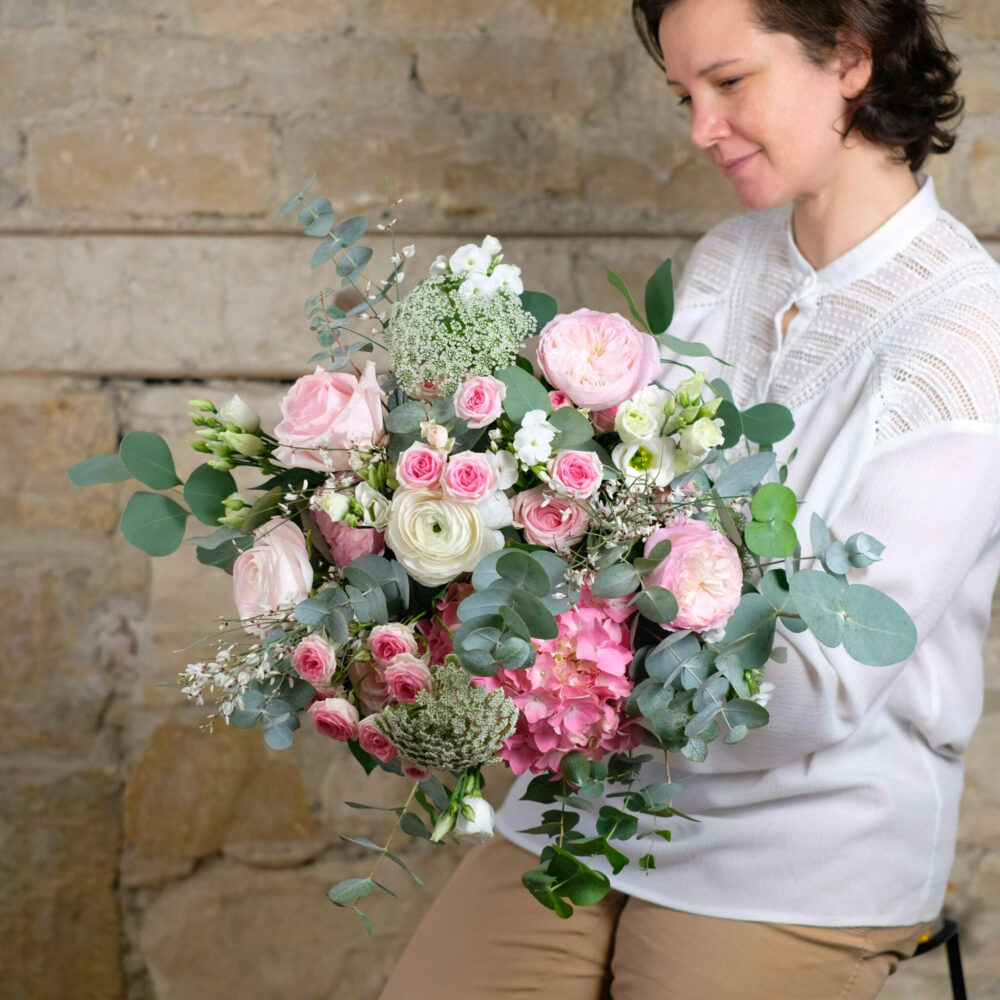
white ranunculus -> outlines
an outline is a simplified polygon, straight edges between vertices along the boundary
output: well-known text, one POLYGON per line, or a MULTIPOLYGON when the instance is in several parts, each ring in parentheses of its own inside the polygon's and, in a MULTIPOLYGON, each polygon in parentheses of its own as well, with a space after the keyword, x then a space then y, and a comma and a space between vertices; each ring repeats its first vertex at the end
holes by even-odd
POLYGON ((513 508, 510 500, 502 490, 498 490, 475 505, 482 519, 485 528, 498 530, 513 524, 513 508))
POLYGON ((499 490, 507 490, 514 486, 518 478, 518 462, 514 454, 505 450, 494 452, 487 452, 486 457, 497 473, 499 490))
POLYGON ((219 406, 218 418, 222 424, 237 427, 244 431, 255 432, 260 429, 260 418, 258 413, 236 393, 219 406))
POLYGON ((497 287, 505 287, 515 294, 520 295, 524 289, 523 283, 520 277, 520 268, 512 265, 502 264, 498 264, 494 269, 491 276, 497 283, 497 287))
POLYGON ((462 807, 459 811, 453 831, 455 836, 461 840, 470 843, 480 843, 494 836, 494 811, 489 802, 481 796, 466 796, 463 800, 462 807), (465 808, 471 809, 474 818, 469 819, 464 813, 465 808))
POLYGON ((689 426, 681 431, 679 435, 679 445, 682 450, 693 456, 699 457, 705 454, 709 449, 721 444, 724 438, 721 419, 704 417, 699 419, 689 426))
POLYGON ((355 487, 354 495, 355 499, 364 509, 362 525, 384 531, 388 523, 391 505, 389 500, 366 482, 361 480, 355 487))
POLYGON ((501 242, 496 238, 488 234, 482 241, 482 249, 493 257, 499 255, 502 249, 501 242))
POLYGON ((631 443, 624 442, 615 447, 612 452, 612 462, 623 474, 630 487, 655 487, 662 488, 668 485, 674 476, 674 458, 675 448, 673 442, 666 438, 654 438, 648 441, 631 443))
POLYGON ((492 255, 485 249, 474 244, 467 244, 458 248, 450 257, 449 264, 451 271, 458 276, 463 276, 471 272, 485 275, 492 261, 492 255))
POLYGON ((615 429, 624 442, 634 444, 650 441, 659 435, 664 423, 665 415, 662 408, 656 408, 633 399, 626 402, 618 408, 615 418, 615 429))
POLYGON ((458 293, 463 299, 484 298, 491 298, 500 287, 500 283, 494 275, 488 275, 477 272, 470 272, 458 288, 458 293))
POLYGON ((437 586, 450 582, 462 573, 471 572, 483 557, 503 547, 504 539, 500 532, 486 528, 477 509, 473 506, 452 501, 435 491, 400 488, 393 497, 385 539, 400 563, 415 580, 428 586, 437 586))

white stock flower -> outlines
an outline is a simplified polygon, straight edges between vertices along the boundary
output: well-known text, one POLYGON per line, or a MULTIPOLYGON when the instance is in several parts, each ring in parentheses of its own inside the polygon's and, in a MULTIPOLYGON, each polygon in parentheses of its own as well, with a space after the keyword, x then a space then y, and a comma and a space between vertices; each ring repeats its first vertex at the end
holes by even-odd
POLYGON ((612 450, 612 462, 622 472, 629 487, 666 487, 675 476, 674 467, 675 448, 672 441, 666 438, 654 438, 648 441, 634 443, 622 442, 612 450))
POLYGON ((501 242, 496 238, 488 234, 482 241, 482 249, 493 257, 499 255, 502 249, 501 242))
POLYGON ((356 485, 354 493, 355 499, 364 508, 363 524, 384 531, 388 523, 391 504, 389 499, 370 486, 368 482, 362 481, 356 485))
POLYGON ((510 500, 502 490, 498 490, 475 505, 482 519, 485 528, 498 530, 511 525, 513 521, 513 508, 510 500))
POLYGON ((492 260, 492 255, 485 249, 474 244, 467 244, 458 248, 449 259, 449 265, 452 272, 456 275, 461 276, 472 272, 485 275, 492 260))
POLYGON ((245 431, 256 432, 260 427, 260 418, 258 413, 237 394, 234 395, 221 404, 218 410, 218 418, 222 424, 235 426, 245 431))
POLYGON ((393 498, 385 539, 398 560, 415 580, 428 586, 437 586, 450 582, 462 573, 471 572, 483 557, 503 547, 504 539, 500 532, 486 528, 479 513, 474 506, 451 501, 436 491, 404 489, 397 490, 393 498))
POLYGON ((497 472, 499 490, 507 490, 514 486, 518 477, 518 462, 514 454, 505 450, 494 452, 486 452, 487 459, 497 472))
POLYGON ((681 449, 690 455, 698 457, 702 456, 711 448, 721 444, 724 438, 721 419, 705 417, 697 420, 691 425, 683 429, 679 435, 679 444, 681 449))
POLYGON ((518 459, 526 466, 533 466, 546 463, 552 455, 552 443, 558 430, 547 422, 546 415, 543 410, 529 410, 522 420, 520 429, 514 434, 513 445, 518 459))
POLYGON ((524 289, 523 283, 520 277, 520 268, 512 265, 504 264, 499 264, 494 269, 490 277, 497 282, 497 287, 505 287, 515 294, 520 295, 524 289))
POLYGON ((470 272, 458 288, 459 295, 465 299, 471 299, 476 297, 491 298, 501 285, 495 276, 477 272, 470 272))
POLYGON ((489 802, 481 796, 466 796, 459 811, 453 831, 454 835, 461 840, 470 843, 480 843, 494 836, 494 811, 489 802), (467 818, 463 813, 466 808, 470 809, 474 815, 472 819, 467 818))
POLYGON ((615 419, 615 429, 624 442, 631 444, 647 442, 659 436, 665 420, 663 408, 655 408, 647 404, 633 399, 626 402, 618 408, 615 419))

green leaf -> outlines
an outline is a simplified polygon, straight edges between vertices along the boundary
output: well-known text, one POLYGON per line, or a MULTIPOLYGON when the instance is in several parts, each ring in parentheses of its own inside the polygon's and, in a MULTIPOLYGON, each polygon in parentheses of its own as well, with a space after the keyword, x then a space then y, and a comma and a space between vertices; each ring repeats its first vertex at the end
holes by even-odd
POLYGON ((194 515, 202 522, 209 525, 217 525, 219 520, 227 512, 222 502, 237 489, 234 477, 228 472, 217 470, 206 464, 202 464, 193 471, 184 486, 183 491, 184 498, 194 515))
POLYGON ((537 324, 536 332, 540 332, 558 313, 558 309, 556 301, 553 297, 545 293, 533 291, 523 291, 520 295, 520 300, 523 308, 534 316, 537 324))
POLYGON ((201 564, 222 569, 226 572, 231 574, 235 560, 244 550, 252 545, 253 539, 249 536, 240 536, 246 539, 246 544, 238 545, 235 539, 226 540, 216 547, 210 548, 196 547, 196 558, 201 564))
POLYGON ((547 415, 552 411, 548 393, 541 382, 515 364, 494 374, 506 386, 506 394, 503 404, 504 411, 515 425, 520 425, 526 413, 532 410, 541 410, 547 415))
POLYGON ((180 484, 168 445, 160 435, 145 431, 132 431, 124 437, 120 445, 119 452, 122 463, 131 475, 142 483, 156 490, 164 490, 180 484))
POLYGON ((342 278, 342 285, 346 285, 357 279, 361 274, 373 255, 373 249, 356 245, 349 248, 336 263, 337 272, 342 278))
POLYGON ((517 635, 506 635, 496 646, 496 660, 500 668, 510 671, 525 669, 534 663, 536 656, 534 648, 529 641, 517 635))
POLYGON ((483 615, 498 615, 501 609, 510 606, 513 589, 513 585, 506 581, 497 580, 484 590, 475 591, 461 601, 456 610, 459 621, 465 622, 483 615))
POLYGON ((186 520, 189 514, 182 506, 172 499, 161 494, 142 491, 134 494, 130 499, 121 518, 121 530, 125 538, 133 545, 153 556, 167 555, 178 548, 183 538, 186 520))
POLYGON ((668 333, 664 332, 659 334, 655 338, 660 345, 675 354, 688 357, 709 357, 724 365, 730 364, 718 357, 704 344, 697 342, 689 342, 668 333))
POLYGON ((408 835, 429 840, 430 834, 421 818, 416 814, 412 812, 406 812, 401 816, 399 825, 401 830, 408 835))
POLYGON ((283 217, 295 209, 303 200, 305 195, 315 180, 317 174, 313 174, 309 180, 298 194, 286 202, 279 211, 279 217, 283 217))
POLYGON ((290 748, 293 744, 292 732, 290 727, 284 725, 264 726, 264 736, 265 742, 270 749, 280 750, 290 748))
POLYGON ((332 235, 342 246, 349 247, 362 237, 367 230, 369 223, 369 218, 361 216, 349 218, 338 225, 332 235))
POLYGON ((843 644, 846 652, 861 663, 872 666, 885 666, 906 660, 913 654, 917 644, 917 631, 910 617, 900 605, 884 593, 864 585, 849 585, 843 602, 846 615, 844 621, 843 644))
POLYGON ((310 263, 310 268, 315 269, 334 257, 337 252, 341 248, 341 244, 335 239, 328 239, 318 245, 314 251, 310 263))
POLYGON ((667 258, 657 269, 648 281, 645 290, 645 308, 650 330, 655 334, 665 332, 672 322, 674 307, 674 291, 671 260, 667 258))
POLYGON ((572 751, 564 755, 560 763, 560 769, 562 774, 571 784, 579 786, 590 778, 590 762, 580 751, 572 751))
POLYGON ((678 613, 678 604, 673 594, 668 590, 658 586, 642 589, 636 596, 633 601, 636 607, 645 618, 660 624, 668 624, 676 618, 678 613))
POLYGON ((548 640, 557 638, 559 633, 558 624, 554 616, 540 599, 526 590, 515 590, 512 595, 512 608, 527 627, 529 636, 539 639, 548 640))
POLYGON ((580 446, 592 440, 594 435, 594 428, 588 419, 579 411, 571 406, 563 406, 553 411, 547 420, 561 432, 554 438, 553 450, 581 450, 580 446))
POLYGON ((821 559, 825 553, 826 549, 831 543, 832 539, 829 531, 825 523, 820 515, 813 512, 810 519, 810 538, 813 554, 821 559))
POLYGON ((851 565, 860 568, 866 567, 879 560, 884 550, 885 546, 875 538, 863 532, 853 534, 846 540, 845 547, 848 559, 851 565))
POLYGON ((310 201, 307 206, 303 207, 299 215, 299 221, 301 225, 306 226, 305 235, 315 237, 326 236, 334 222, 335 216, 330 201, 325 198, 318 198, 310 201))
POLYGON ((119 454, 113 453, 95 456, 78 462, 69 469, 68 476, 72 483, 79 487, 84 487, 130 479, 132 475, 123 463, 119 454))
POLYGON ((375 891, 377 885, 371 878, 349 878, 338 883, 329 890, 328 897, 335 905, 342 907, 349 906, 355 901, 375 891))
POLYGON ((513 550, 504 553, 496 563, 496 572, 516 588, 522 588, 540 598, 547 596, 550 590, 550 583, 548 575, 539 563, 524 552, 513 550))
POLYGON ((784 626, 793 632, 800 633, 809 627, 800 618, 785 617, 785 615, 798 615, 798 610, 792 597, 785 570, 779 569, 773 569, 764 574, 761 580, 761 593, 765 598, 781 615, 784 626))
POLYGON ((844 603, 848 586, 846 582, 824 572, 813 570, 802 570, 792 576, 790 583, 791 593, 800 614, 819 642, 829 647, 837 647, 843 639, 845 610, 844 603))
POLYGON ((715 416, 723 421, 723 440, 719 448, 723 450, 733 447, 741 438, 743 434, 742 418, 739 410, 730 400, 722 399, 715 416))
POLYGON ((797 499, 792 490, 785 486, 775 483, 770 483, 762 485, 754 496, 750 506, 750 511, 753 519, 761 522, 780 521, 791 523, 795 518, 797 511, 797 499))
POLYGON ((418 400, 410 400, 391 410, 386 418, 386 426, 390 433, 397 434, 419 434, 420 426, 427 418, 424 403, 418 400))
POLYGON ((744 536, 748 549, 761 556, 783 558, 793 555, 798 543, 796 532, 791 524, 783 521, 760 522, 755 520, 746 525, 744 536))
POLYGON ((556 796, 561 789, 561 782, 548 773, 544 773, 532 778, 520 800, 547 804, 555 802, 556 796))
POLYGON ((765 402, 749 408, 742 413, 743 433, 747 439, 757 444, 770 445, 782 440, 788 436, 794 428, 794 419, 789 409, 777 403, 765 402))
POLYGON ((611 565, 602 570, 594 580, 591 588, 594 596, 606 599, 611 599, 627 596, 640 588, 640 581, 634 569, 629 563, 619 562, 611 565))
POLYGON ((761 452, 746 457, 725 468, 714 483, 714 489, 722 497, 733 497, 747 494, 764 479, 775 463, 775 454, 771 452, 761 452))
POLYGON ((251 532, 281 513, 279 505, 283 500, 284 490, 280 487, 275 487, 263 494, 257 499, 244 519, 244 531, 251 532))
POLYGON ((735 612, 726 623, 723 637, 718 644, 719 649, 736 656, 744 669, 754 669, 765 666, 773 641, 776 616, 775 610, 761 594, 752 591, 743 595, 735 612))
POLYGON ((764 707, 748 699, 736 699, 729 702, 724 706, 725 718, 731 727, 745 726, 748 730, 765 726, 769 720, 769 714, 764 707))
POLYGON ((603 899, 611 889, 610 882, 607 876, 593 869, 585 868, 574 875, 563 885, 561 890, 572 903, 581 906, 593 905, 603 899))
POLYGON ((827 548, 822 557, 822 561, 828 572, 837 575, 846 575, 851 566, 846 549, 844 544, 838 541, 833 541, 827 548))
POLYGON ((609 267, 606 270, 607 280, 614 287, 625 297, 631 313, 639 325, 640 329, 648 333, 650 329, 645 317, 640 313, 624 280, 609 267))
POLYGON ((597 833, 611 840, 630 840, 635 834, 638 827, 638 818, 612 806, 606 805, 600 808, 596 825, 597 833))

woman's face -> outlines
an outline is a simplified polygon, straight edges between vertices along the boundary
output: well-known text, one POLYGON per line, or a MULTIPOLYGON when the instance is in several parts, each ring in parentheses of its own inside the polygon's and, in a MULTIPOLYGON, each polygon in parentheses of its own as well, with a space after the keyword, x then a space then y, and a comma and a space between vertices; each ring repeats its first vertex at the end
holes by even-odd
POLYGON ((691 138, 728 177, 741 204, 749 210, 761 210, 821 194, 834 181, 848 151, 837 129, 847 107, 846 95, 859 92, 858 68, 841 70, 839 63, 820 68, 807 59, 793 35, 764 32, 754 21, 751 0, 680 0, 666 9, 658 29, 669 85, 690 114, 691 138))

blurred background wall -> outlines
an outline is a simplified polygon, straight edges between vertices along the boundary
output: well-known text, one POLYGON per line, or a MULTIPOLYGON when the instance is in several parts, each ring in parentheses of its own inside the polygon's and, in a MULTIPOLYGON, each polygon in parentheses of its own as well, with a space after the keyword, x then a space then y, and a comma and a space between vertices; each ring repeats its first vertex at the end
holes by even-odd
MULTIPOLYGON (((257 731, 198 732, 206 710, 186 704, 176 674, 197 652, 181 652, 230 611, 229 577, 198 565, 190 548, 153 562, 120 540, 116 524, 127 490, 111 486, 82 491, 69 486, 64 470, 138 427, 160 431, 175 448, 183 476, 197 462, 185 448, 187 399, 241 393, 273 422, 280 396, 314 349, 301 303, 331 279, 307 267, 313 244, 276 211, 315 172, 314 195, 329 195, 340 216, 380 213, 391 190, 403 241, 416 243, 415 279, 437 253, 492 232, 523 271, 526 287, 553 291, 562 307, 620 308, 603 272, 610 263, 636 286, 669 254, 681 265, 698 234, 737 209, 726 183, 690 148, 674 101, 634 37, 623 0, 0 0, 0 378, 3 712, 0 793, 0 997, 39 1000, 194 1000, 211 997, 365 1000, 375 996, 393 959, 461 853, 412 843, 405 852, 427 887, 391 878, 402 898, 374 901, 375 938, 324 898, 331 883, 367 871, 368 855, 338 840, 338 833, 379 835, 385 814, 349 810, 343 799, 398 804, 393 783, 365 782, 343 749, 303 729, 290 752, 269 752, 257 731)), ((961 921, 971 996, 1000 998, 1000 627, 987 649, 988 691, 985 715, 971 750, 951 908, 961 921)), ((948 34, 964 60, 968 115, 960 147, 933 168, 945 204, 1000 255, 1000 0, 951 0, 948 34)), ((884 995, 919 1000, 949 996, 943 953, 906 964, 884 995)), ((378 239, 375 260, 388 267, 386 241, 378 239)))

